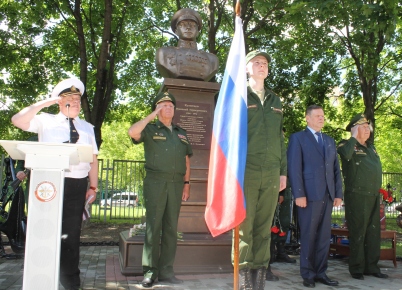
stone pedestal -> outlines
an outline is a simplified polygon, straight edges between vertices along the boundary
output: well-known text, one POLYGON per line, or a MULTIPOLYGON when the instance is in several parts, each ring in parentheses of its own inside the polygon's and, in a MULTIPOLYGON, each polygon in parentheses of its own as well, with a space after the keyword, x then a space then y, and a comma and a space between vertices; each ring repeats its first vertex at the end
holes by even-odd
POLYGON ((220 84, 207 82, 166 78, 163 85, 163 89, 174 95, 176 99, 176 107, 175 116, 173 122, 183 128, 187 131, 187 135, 192 146, 193 152, 191 159, 191 184, 190 197, 187 202, 182 202, 182 205, 179 218, 178 231, 185 233, 209 233, 204 217, 206 203, 208 171, 210 150, 215 102, 215 96, 218 92, 220 88, 220 84))
MULTIPOLYGON (((222 273, 229 273, 234 271, 230 261, 231 249, 231 235, 227 233, 216 238, 212 238, 210 234, 185 234, 183 236, 183 240, 179 240, 177 248, 176 257, 174 264, 174 270, 177 275, 183 274, 222 273)), ((144 236, 142 235, 128 238, 129 231, 124 231, 120 233, 119 248, 119 258, 122 275, 143 275, 142 268, 142 255, 144 236)))
MULTIPOLYGON (((188 201, 182 203, 177 230, 183 234, 183 240, 178 242, 177 250, 174 267, 175 274, 206 273, 232 272, 231 257, 231 247, 232 241, 231 232, 213 239, 206 225, 204 217, 206 203, 209 159, 215 103, 215 97, 221 86, 217 83, 180 79, 165 78, 163 86, 163 90, 173 94, 176 100, 176 109, 173 122, 186 130, 188 138, 192 146, 193 152, 191 159, 191 173, 190 178, 191 184, 190 197, 188 201)), ((120 260, 122 275, 142 275, 142 260, 143 236, 128 237, 128 231, 120 233, 120 260)))

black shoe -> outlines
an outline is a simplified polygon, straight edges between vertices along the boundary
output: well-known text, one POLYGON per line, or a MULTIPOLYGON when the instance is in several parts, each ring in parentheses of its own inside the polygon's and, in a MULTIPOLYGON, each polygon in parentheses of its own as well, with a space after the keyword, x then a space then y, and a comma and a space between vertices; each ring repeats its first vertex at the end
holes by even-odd
POLYGON ((330 286, 338 286, 338 281, 333 280, 329 279, 326 275, 320 278, 316 278, 315 281, 317 281, 323 284, 330 286))
POLYGON ((286 254, 284 255, 277 255, 276 257, 276 261, 280 262, 291 263, 296 263, 296 259, 291 258, 286 254))
POLYGON ((352 278, 360 280, 364 280, 364 278, 363 274, 359 273, 353 273, 355 274, 351 274, 352 278))
POLYGON ((270 281, 278 281, 279 279, 278 277, 273 274, 271 270, 271 266, 269 265, 266 271, 266 275, 265 280, 270 281))
POLYGON ((149 288, 153 286, 154 280, 150 278, 144 278, 142 282, 141 283, 142 287, 149 288))
POLYGON ((276 243, 277 252, 276 254, 276 258, 275 260, 279 262, 292 263, 296 263, 296 260, 292 258, 289 257, 286 251, 285 244, 284 242, 278 242, 280 243, 276 243))
POLYGON ((315 284, 314 280, 307 279, 303 279, 303 286, 307 287, 308 288, 315 288, 315 284))
POLYGON ((159 283, 160 282, 174 284, 182 284, 183 282, 184 281, 177 278, 174 276, 173 276, 169 278, 158 278, 159 283))
POLYGON ((365 273, 365 275, 369 275, 379 278, 388 278, 388 275, 386 274, 384 274, 380 272, 378 273, 365 273))

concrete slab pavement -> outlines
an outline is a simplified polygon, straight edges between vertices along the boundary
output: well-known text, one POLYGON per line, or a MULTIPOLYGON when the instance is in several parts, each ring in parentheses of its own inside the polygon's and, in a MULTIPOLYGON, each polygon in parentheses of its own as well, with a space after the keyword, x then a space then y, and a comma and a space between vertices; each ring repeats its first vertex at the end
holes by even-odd
MULTIPOLYGON (((119 256, 119 250, 117 246, 81 246, 81 260, 80 265, 82 285, 84 290, 121 290, 150 289, 141 287, 142 276, 124 276, 120 273, 119 256)), ((398 290, 402 289, 402 264, 398 260, 398 268, 394 268, 392 261, 380 261, 380 265, 382 272, 389 275, 389 279, 381 279, 366 275, 364 281, 353 279, 348 272, 347 258, 340 259, 336 258, 330 258, 327 275, 331 278, 339 281, 339 286, 332 287, 317 283, 315 289, 325 289, 329 290, 334 289, 365 289, 388 290, 398 290)), ((233 289, 233 274, 187 275, 176 276, 183 280, 184 284, 176 285, 163 284, 156 282, 153 289, 161 290, 166 289, 189 290, 225 290, 233 289)), ((292 256, 297 259, 297 264, 276 263, 272 264, 272 270, 275 275, 279 276, 279 281, 266 283, 266 290, 274 290, 293 289, 297 290, 306 289, 302 284, 302 279, 299 273, 299 256, 292 256)), ((0 258, 0 290, 17 290, 22 289, 23 265, 23 259, 16 259, 12 260, 0 258)), ((6 247, 7 252, 11 253, 10 249, 6 247)), ((59 290, 65 290, 61 285, 59 290)))

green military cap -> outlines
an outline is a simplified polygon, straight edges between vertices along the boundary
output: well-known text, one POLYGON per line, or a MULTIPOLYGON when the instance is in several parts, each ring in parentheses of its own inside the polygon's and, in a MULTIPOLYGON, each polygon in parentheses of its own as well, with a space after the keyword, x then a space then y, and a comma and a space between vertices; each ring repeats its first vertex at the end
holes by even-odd
POLYGON ((252 51, 247 54, 246 59, 246 64, 248 64, 248 62, 252 59, 257 56, 262 56, 266 58, 269 64, 271 62, 271 58, 270 55, 264 52, 258 51, 260 50, 254 50, 256 51, 252 51))
POLYGON ((152 103, 152 110, 153 112, 156 108, 156 105, 161 102, 166 101, 171 101, 176 108, 176 101, 173 95, 168 92, 159 92, 154 99, 152 103))
POLYGON ((366 117, 364 114, 358 114, 353 117, 348 125, 347 124, 346 131, 350 131, 352 130, 350 129, 356 125, 364 124, 366 123, 370 124, 370 122, 366 117))
POLYGON ((199 13, 192 9, 186 8, 185 8, 178 10, 173 16, 173 17, 171 21, 171 28, 173 32, 175 32, 177 27, 178 23, 184 20, 191 20, 195 22, 198 26, 198 31, 200 31, 202 27, 202 21, 201 17, 199 13))

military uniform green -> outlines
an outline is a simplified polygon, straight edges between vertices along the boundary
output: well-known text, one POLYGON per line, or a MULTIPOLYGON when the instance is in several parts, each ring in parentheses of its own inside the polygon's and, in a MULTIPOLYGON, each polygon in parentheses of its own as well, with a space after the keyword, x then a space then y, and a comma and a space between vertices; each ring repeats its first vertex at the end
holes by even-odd
MULTIPOLYGON (((271 227, 279 192, 280 175, 287 176, 287 166, 286 151, 282 132, 283 120, 282 105, 280 99, 273 92, 266 88, 263 103, 254 91, 248 86, 248 141, 247 158, 244 185, 244 191, 246 202, 246 217, 240 226, 239 265, 240 269, 250 268, 251 269, 257 269, 263 267, 267 267, 270 259, 270 251, 271 227)), ((233 260, 233 250, 232 252, 232 262, 233 260)))
POLYGON ((165 279, 170 278, 174 275, 173 266, 176 252, 177 238, 177 227, 184 185, 183 178, 186 173, 186 156, 192 156, 192 151, 185 130, 176 125, 172 124, 172 131, 158 120, 155 124, 147 124, 145 128, 141 133, 141 138, 137 141, 133 140, 134 144, 138 144, 144 142, 146 176, 144 180, 144 200, 146 211, 146 231, 142 259, 144 278, 158 279, 165 279))
MULTIPOLYGON (((373 274, 381 272, 377 264, 380 257, 380 215, 379 211, 380 199, 379 191, 382 181, 382 171, 380 159, 373 144, 366 142, 367 147, 359 143, 355 138, 352 137, 348 140, 344 140, 339 143, 337 150, 341 158, 345 190, 344 194, 346 219, 349 232, 350 255, 349 260, 349 271, 352 275, 367 273, 373 274)), ((350 130, 351 125, 346 128, 350 130)), ((351 121, 356 121, 355 118, 351 121)))

